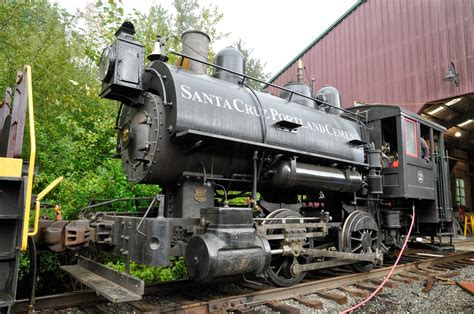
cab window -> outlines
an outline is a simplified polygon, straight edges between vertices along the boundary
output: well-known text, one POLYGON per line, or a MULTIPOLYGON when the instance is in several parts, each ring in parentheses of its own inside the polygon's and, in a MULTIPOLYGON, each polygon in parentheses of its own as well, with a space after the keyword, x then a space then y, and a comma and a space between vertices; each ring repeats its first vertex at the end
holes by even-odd
POLYGON ((405 135, 405 147, 406 155, 409 156, 417 158, 418 156, 418 141, 416 129, 416 122, 412 120, 404 118, 402 120, 404 133, 405 135))

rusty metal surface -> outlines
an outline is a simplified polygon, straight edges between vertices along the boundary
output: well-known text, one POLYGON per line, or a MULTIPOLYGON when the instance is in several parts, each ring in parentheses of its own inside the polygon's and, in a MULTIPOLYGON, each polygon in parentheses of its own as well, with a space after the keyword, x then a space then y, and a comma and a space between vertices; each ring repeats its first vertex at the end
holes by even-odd
POLYGON ((10 131, 9 135, 8 146, 6 157, 13 158, 20 158, 22 150, 25 124, 26 120, 27 102, 27 95, 28 91, 27 88, 26 71, 25 67, 22 72, 17 72, 16 84, 14 91, 13 107, 12 107, 10 131))
POLYGON ((65 241, 65 236, 64 227, 70 222, 65 220, 59 221, 55 221, 44 219, 39 220, 39 231, 35 238, 36 242, 39 244, 43 244, 47 245, 50 250, 54 252, 63 252, 66 248, 64 243, 65 241))
POLYGON ((10 114, 11 104, 12 93, 12 89, 9 87, 7 87, 5 93, 4 99, 0 104, 0 133, 1 133, 3 128, 6 117, 10 114))
POLYGON ((90 227, 90 222, 86 219, 81 219, 72 221, 65 226, 65 246, 70 248, 72 247, 87 246, 92 239, 93 241, 94 229, 90 227))
MULTIPOLYGON (((423 1, 401 0, 397 1, 369 0, 357 7, 334 28, 311 47, 300 55, 310 77, 305 80, 316 78, 315 91, 325 85, 331 85, 337 88, 341 93, 343 108, 352 107, 355 100, 370 103, 387 103, 398 104, 417 113, 425 103, 474 92, 474 24, 474 0, 435 0, 423 1), (458 88, 450 81, 442 81, 448 70, 448 62, 453 62, 461 80, 458 88)), ((282 85, 296 77, 297 60, 271 82, 282 85)))
POLYGON ((103 296, 112 302, 117 303, 141 300, 143 293, 144 295, 145 282, 128 274, 120 272, 104 265, 84 257, 79 256, 77 265, 71 265, 61 266, 61 269, 65 271, 76 279, 94 290, 99 294, 103 296))
POLYGON ((5 96, 4 100, 0 104, 0 157, 6 157, 7 152, 10 126, 11 112, 12 89, 10 87, 6 87, 5 96))
POLYGON ((76 248, 84 246, 88 246, 90 241, 95 237, 94 229, 90 227, 88 220, 84 219, 69 221, 64 220, 56 221, 45 219, 40 219, 39 224, 39 229, 36 238, 37 243, 47 245, 50 250, 54 252, 62 252, 69 248, 76 248))

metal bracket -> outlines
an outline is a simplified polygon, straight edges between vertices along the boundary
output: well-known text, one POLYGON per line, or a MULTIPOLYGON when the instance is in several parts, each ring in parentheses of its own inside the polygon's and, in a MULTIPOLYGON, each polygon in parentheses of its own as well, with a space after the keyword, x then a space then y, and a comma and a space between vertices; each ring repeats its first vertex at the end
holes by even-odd
POLYGON ((381 264, 383 260, 383 255, 379 252, 364 254, 359 254, 344 252, 315 249, 305 249, 302 253, 315 257, 330 257, 342 259, 348 259, 358 261, 366 261, 371 262, 375 264, 381 264))
POLYGON ((220 300, 209 302, 208 306, 210 314, 219 311, 237 309, 241 309, 249 306, 249 304, 247 298, 243 297, 233 299, 229 300, 229 299, 218 301, 220 300))
POLYGON ((146 234, 140 231, 139 229, 147 216, 149 212, 153 206, 153 205, 157 200, 159 202, 158 215, 158 217, 162 218, 164 215, 164 195, 157 195, 152 201, 146 211, 144 215, 141 219, 139 223, 136 228, 137 233, 138 233, 143 236, 146 237, 146 234))
POLYGON ((327 268, 337 266, 350 264, 362 261, 365 262, 370 262, 376 265, 379 265, 383 263, 383 256, 381 252, 377 250, 377 252, 368 254, 359 254, 335 251, 331 251, 315 249, 305 249, 301 254, 306 254, 315 257, 326 257, 337 258, 334 260, 325 261, 321 262, 317 262, 306 264, 300 264, 295 261, 291 267, 291 271, 295 276, 302 272, 319 269, 327 268))
POLYGON ((77 265, 73 265, 61 266, 61 269, 67 272, 79 281, 95 290, 98 294, 102 295, 113 303, 141 300, 143 294, 145 285, 143 281, 134 277, 114 270, 104 265, 80 256, 77 265))

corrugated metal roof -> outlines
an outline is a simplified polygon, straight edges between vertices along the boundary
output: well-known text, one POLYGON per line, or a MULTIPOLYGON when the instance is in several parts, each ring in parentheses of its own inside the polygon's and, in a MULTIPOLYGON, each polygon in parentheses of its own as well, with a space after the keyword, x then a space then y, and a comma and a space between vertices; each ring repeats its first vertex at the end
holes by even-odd
POLYGON ((461 95, 474 93, 474 0, 468 0, 369 0, 365 2, 359 2, 329 29, 289 63, 279 74, 272 79, 275 84, 282 85, 296 78, 296 59, 302 59, 310 76, 307 80, 316 77, 316 89, 329 84, 336 87, 341 93, 343 107, 351 107, 354 101, 361 101, 367 103, 381 103, 398 104, 417 113, 425 103, 451 98, 461 95), (455 86, 452 82, 443 80, 450 62, 454 63, 460 79, 460 86, 455 86))

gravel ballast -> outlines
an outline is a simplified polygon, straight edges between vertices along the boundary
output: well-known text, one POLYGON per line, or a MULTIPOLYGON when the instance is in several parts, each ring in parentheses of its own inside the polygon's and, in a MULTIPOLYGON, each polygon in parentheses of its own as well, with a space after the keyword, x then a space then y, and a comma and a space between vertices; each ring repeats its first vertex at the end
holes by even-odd
MULTIPOLYGON (((474 297, 464 290, 455 284, 437 280, 430 291, 426 293, 421 292, 425 285, 425 280, 420 280, 410 284, 400 282, 396 288, 385 288, 380 292, 366 304, 359 308, 353 313, 383 313, 390 312, 419 313, 474 313, 474 297)), ((340 305, 333 301, 324 299, 317 295, 313 294, 303 297, 305 298, 322 302, 325 309, 319 310, 311 309, 298 303, 293 300, 283 300, 282 303, 296 307, 300 309, 301 313, 338 313, 351 307, 363 300, 363 298, 348 296, 348 304, 340 305)), ((450 282, 463 281, 474 281, 474 266, 464 268, 455 270, 459 275, 448 279, 450 282)), ((276 313, 266 306, 259 306, 254 308, 257 312, 266 313, 276 313)), ((335 290, 329 290, 339 293, 342 292, 335 290)))

